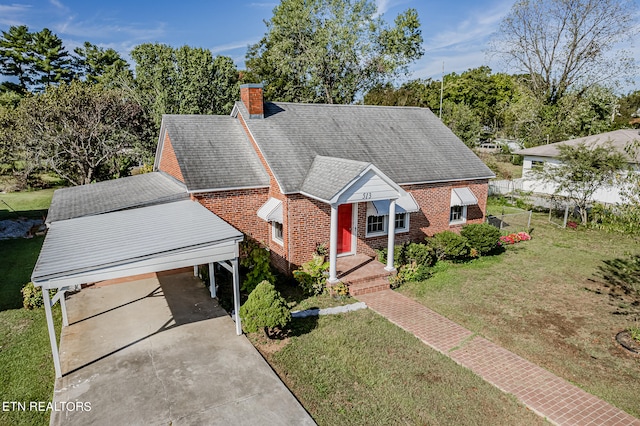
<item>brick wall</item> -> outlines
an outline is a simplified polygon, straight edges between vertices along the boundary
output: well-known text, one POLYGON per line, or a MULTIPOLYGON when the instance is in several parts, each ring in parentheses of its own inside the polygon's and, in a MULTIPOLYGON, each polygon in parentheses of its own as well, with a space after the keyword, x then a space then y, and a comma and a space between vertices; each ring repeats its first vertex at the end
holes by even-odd
POLYGON ((159 164, 159 170, 163 171, 167 173, 180 181, 184 183, 184 179, 179 165, 177 159, 175 152, 172 146, 168 132, 167 132, 164 140, 162 152, 159 164))
POLYGON ((213 192, 209 193, 195 194, 192 197, 205 207, 234 227, 262 244, 267 245, 270 238, 270 225, 256 215, 257 211, 268 199, 268 188, 259 188, 257 189, 245 189, 213 192))
MULTIPOLYGON (((408 241, 424 241, 425 237, 447 230, 458 232, 464 225, 472 223, 483 223, 488 191, 488 181, 484 180, 462 182, 430 184, 408 185, 402 186, 406 191, 411 193, 420 207, 420 212, 410 213, 410 227, 409 232, 397 233, 395 237, 395 244, 401 244, 408 241), (468 206, 467 213, 467 220, 464 224, 453 225, 449 224, 451 190, 460 187, 469 187, 478 200, 478 205, 468 206)), ((358 220, 357 235, 358 253, 375 256, 375 249, 387 248, 387 235, 366 238, 366 203, 359 203, 358 210, 358 220)))

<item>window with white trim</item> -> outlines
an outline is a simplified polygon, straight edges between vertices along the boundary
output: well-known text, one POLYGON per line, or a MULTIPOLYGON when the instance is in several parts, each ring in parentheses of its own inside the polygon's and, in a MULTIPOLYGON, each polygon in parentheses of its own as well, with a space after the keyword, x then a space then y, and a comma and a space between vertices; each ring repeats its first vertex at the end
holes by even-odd
POLYGON ((452 206, 450 210, 450 224, 457 224, 464 223, 466 222, 467 206, 452 206))
POLYGON ((283 245, 283 224, 279 222, 273 221, 272 224, 272 238, 273 240, 281 245, 283 245))
MULTIPOLYGON (((367 216, 367 226, 366 237, 370 237, 387 234, 388 230, 388 215, 384 215, 380 216, 367 216)), ((409 232, 409 217, 408 213, 396 213, 395 218, 395 233, 409 232)))

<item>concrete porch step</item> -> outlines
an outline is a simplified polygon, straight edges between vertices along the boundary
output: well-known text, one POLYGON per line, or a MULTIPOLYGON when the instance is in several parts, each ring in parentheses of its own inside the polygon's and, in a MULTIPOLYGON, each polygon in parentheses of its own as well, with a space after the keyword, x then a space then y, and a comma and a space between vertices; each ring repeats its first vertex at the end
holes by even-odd
POLYGON ((363 282, 357 283, 348 283, 349 294, 352 296, 362 295, 390 289, 390 285, 389 281, 387 277, 382 277, 363 282))

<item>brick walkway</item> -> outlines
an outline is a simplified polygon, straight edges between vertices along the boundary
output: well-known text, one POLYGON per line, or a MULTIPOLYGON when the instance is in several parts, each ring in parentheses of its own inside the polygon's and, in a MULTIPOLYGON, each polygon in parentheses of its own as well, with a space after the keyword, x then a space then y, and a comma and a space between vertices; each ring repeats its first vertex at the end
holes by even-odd
POLYGON ((586 392, 542 368, 479 336, 412 300, 391 290, 356 296, 369 307, 403 329, 412 333, 424 343, 454 360, 461 365, 468 368, 487 381, 505 392, 512 394, 530 409, 554 424, 561 425, 640 425, 640 420, 586 392))

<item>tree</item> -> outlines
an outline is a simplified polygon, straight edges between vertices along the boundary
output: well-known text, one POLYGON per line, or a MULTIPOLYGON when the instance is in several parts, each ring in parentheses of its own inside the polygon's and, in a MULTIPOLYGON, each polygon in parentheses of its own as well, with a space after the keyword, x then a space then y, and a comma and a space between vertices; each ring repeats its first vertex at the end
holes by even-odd
POLYGON ((17 77, 19 84, 5 86, 21 93, 29 91, 43 91, 47 85, 54 83, 69 82, 73 77, 73 73, 70 67, 71 59, 64 47, 61 39, 47 28, 35 33, 30 32, 27 26, 11 26, 7 32, 3 31, 0 40, 0 74, 8 76, 17 77))
POLYGON ((135 82, 132 91, 151 117, 158 131, 163 114, 228 114, 239 95, 238 72, 231 58, 220 56, 214 58, 209 50, 184 46, 178 49, 162 44, 141 44, 132 49, 131 55, 135 62, 135 82))
POLYGON ((636 8, 632 0, 518 0, 502 21, 500 27, 493 40, 490 51, 501 56, 510 68, 526 74, 532 91, 546 103, 556 104, 572 86, 577 90, 585 90, 595 84, 610 82, 624 76, 633 76, 636 68, 632 55, 623 50, 615 51, 619 45, 631 41, 638 32, 633 12, 636 8))
POLYGON ((590 145, 585 144, 569 145, 562 144, 558 146, 559 153, 557 157, 561 164, 556 165, 548 164, 547 166, 533 172, 534 176, 543 182, 555 184, 555 193, 564 195, 576 204, 583 224, 587 224, 587 209, 593 198, 594 193, 599 189, 614 183, 617 174, 627 166, 627 160, 624 154, 615 150, 610 142, 590 145))
POLYGON ((112 48, 104 49, 89 42, 85 42, 82 47, 78 47, 74 49, 74 55, 72 61, 72 68, 76 78, 91 83, 102 83, 108 85, 115 80, 122 76, 133 78, 128 63, 112 48))
POLYGON ((135 148, 141 144, 140 138, 146 126, 141 107, 127 98, 119 91, 77 81, 57 86, 49 86, 44 93, 26 95, 12 114, 11 133, 13 146, 24 147, 25 162, 35 164, 34 159, 40 159, 43 164, 74 185, 86 184, 107 177, 99 175, 100 170, 109 161, 121 155, 136 155, 135 148))
POLYGON ((281 101, 336 103, 345 104, 353 102, 359 93, 364 93, 378 84, 382 84, 406 72, 408 64, 424 55, 418 13, 412 8, 397 16, 393 26, 388 26, 376 12, 376 3, 370 0, 283 0, 273 11, 273 17, 266 22, 267 32, 260 42, 249 47, 246 60, 249 79, 265 83, 265 96, 269 99, 281 101))
POLYGON ((26 25, 21 26, 11 26, 8 31, 2 31, 2 36, 0 39, 0 74, 11 77, 17 77, 19 84, 10 88, 25 93, 33 82, 33 75, 32 65, 33 61, 32 46, 33 35, 26 25))
POLYGON ((36 75, 33 81, 34 86, 33 90, 41 92, 50 84, 55 83, 70 82, 73 78, 73 74, 70 68, 71 59, 68 53, 64 48, 62 40, 48 29, 45 28, 33 35, 33 46, 34 68, 36 75))

